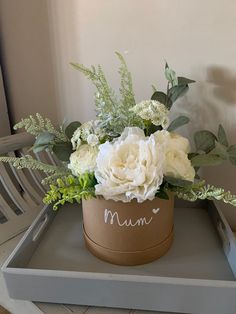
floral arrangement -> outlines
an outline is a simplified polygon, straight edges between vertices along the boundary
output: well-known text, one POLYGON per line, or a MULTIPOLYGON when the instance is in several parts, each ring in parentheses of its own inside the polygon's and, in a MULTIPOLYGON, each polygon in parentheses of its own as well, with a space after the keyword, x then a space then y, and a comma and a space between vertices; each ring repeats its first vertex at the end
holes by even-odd
POLYGON ((95 97, 96 119, 83 123, 76 121, 58 128, 54 126, 48 118, 44 119, 40 114, 24 119, 15 125, 15 129, 23 128, 36 138, 32 150, 36 153, 45 150, 49 151, 57 157, 61 162, 60 166, 45 164, 33 158, 30 154, 23 157, 1 157, 0 161, 12 163, 17 169, 26 168, 42 170, 46 175, 42 183, 48 185, 49 189, 44 198, 45 204, 53 204, 54 210, 66 202, 79 202, 83 199, 99 196, 116 201, 128 202, 134 199, 140 202, 151 200, 156 197, 168 199, 168 191, 173 192, 177 197, 191 201, 199 199, 212 199, 221 200, 236 206, 236 197, 223 189, 206 184, 197 174, 200 167, 217 165, 227 160, 236 166, 236 145, 229 145, 224 129, 221 124, 216 135, 207 130, 198 131, 194 134, 195 150, 190 149, 189 140, 175 132, 176 129, 188 123, 190 118, 181 116, 170 122, 169 113, 176 100, 184 95, 194 81, 177 75, 166 62, 165 69, 165 76, 167 80, 167 92, 158 91, 153 85, 153 93, 151 99, 136 103, 133 90, 131 75, 122 54, 116 53, 120 61, 119 72, 121 79, 119 99, 108 83, 101 66, 88 68, 80 64, 72 63, 73 67, 83 73, 96 87, 95 97))

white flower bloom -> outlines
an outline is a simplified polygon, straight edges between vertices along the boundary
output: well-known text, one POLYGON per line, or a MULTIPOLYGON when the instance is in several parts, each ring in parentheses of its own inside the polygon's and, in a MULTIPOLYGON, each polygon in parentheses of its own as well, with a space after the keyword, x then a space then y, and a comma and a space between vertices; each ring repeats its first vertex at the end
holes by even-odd
POLYGON ((133 108, 129 109, 131 110, 143 119, 146 120, 150 120, 153 124, 157 126, 161 126, 165 129, 167 128, 169 124, 169 120, 168 116, 169 112, 165 105, 155 100, 146 100, 136 104, 133 108))
POLYGON ((90 134, 87 138, 87 143, 92 146, 95 146, 99 144, 99 140, 98 136, 94 134, 90 134))
POLYGON ((174 178, 178 178, 194 182, 195 172, 195 171, 191 164, 190 160, 188 159, 187 154, 182 151, 178 150, 170 150, 166 152, 165 166, 165 170, 164 172, 166 176, 169 176, 174 178))
POLYGON ((189 140, 186 138, 176 133, 171 133, 173 132, 169 133, 170 137, 169 147, 173 150, 173 149, 180 150, 187 154, 190 152, 190 147, 189 140))
POLYGON ((154 133, 155 136, 158 143, 165 145, 165 158, 164 171, 164 175, 176 178, 187 180, 193 182, 195 175, 195 171, 191 164, 190 160, 188 158, 188 154, 190 150, 190 147, 188 139, 179 135, 175 133, 170 133, 167 131, 161 130, 163 131, 158 131, 154 133))
POLYGON ((119 200, 125 202, 131 201, 133 199, 137 199, 138 202, 142 202, 146 200, 152 200, 154 197, 163 180, 163 173, 165 153, 162 144, 158 144, 156 139, 153 133, 150 137, 146 137, 142 129, 135 127, 127 127, 123 132, 120 137, 112 142, 107 142, 99 146, 99 151, 97 159, 97 166, 95 171, 95 175, 98 182, 99 183, 95 186, 97 195, 101 195, 106 199, 119 200))
POLYGON ((78 148, 81 144, 81 138, 80 140, 81 132, 80 128, 77 128, 75 132, 74 132, 72 137, 71 140, 72 146, 74 150, 78 148))
POLYGON ((87 139, 90 134, 93 133, 93 122, 92 120, 87 122, 86 122, 81 125, 80 127, 81 133, 81 137, 83 141, 87 142, 87 139))
POLYGON ((81 137, 83 141, 88 142, 88 137, 91 135, 96 135, 98 139, 98 140, 102 139, 105 135, 103 131, 99 126, 99 121, 97 120, 93 120, 86 122, 80 126, 81 133, 81 137))
POLYGON ((68 168, 72 171, 73 175, 77 176, 86 172, 93 172, 95 168, 96 164, 96 160, 98 152, 98 147, 96 146, 91 146, 86 144, 82 144, 76 151, 71 154, 70 158, 70 162, 68 166, 68 168))

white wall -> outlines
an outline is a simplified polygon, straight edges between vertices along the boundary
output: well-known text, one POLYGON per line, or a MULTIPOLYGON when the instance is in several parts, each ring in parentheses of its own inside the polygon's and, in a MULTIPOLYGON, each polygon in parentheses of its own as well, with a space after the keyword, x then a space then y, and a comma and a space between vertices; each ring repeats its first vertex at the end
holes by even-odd
MULTIPOLYGON (((2 0, 9 17, 13 15, 9 7, 11 2, 13 12, 18 9, 18 15, 14 14, 15 23, 22 18, 22 11, 36 10, 37 25, 43 24, 40 31, 35 36, 40 38, 43 34, 44 42, 37 46, 40 65, 37 69, 41 74, 41 67, 48 63, 49 76, 42 75, 39 79, 48 89, 53 110, 62 120, 65 116, 70 120, 78 119, 84 121, 93 117, 93 87, 84 77, 69 66, 69 61, 76 61, 87 65, 99 63, 103 65, 112 85, 118 89, 117 60, 113 51, 119 51, 125 55, 128 64, 133 75, 137 101, 150 97, 151 91, 150 85, 154 84, 161 88, 165 88, 165 82, 163 73, 164 59, 168 60, 169 64, 180 74, 197 80, 187 96, 179 102, 176 111, 190 115, 193 121, 189 127, 183 129, 184 133, 202 128, 206 128, 215 131, 218 123, 222 122, 229 136, 231 142, 236 144, 236 45, 235 38, 236 16, 236 4, 235 0, 130 0, 41 0, 28 0, 32 6, 26 5, 27 0, 2 0), (50 51, 44 54, 40 53, 43 44, 50 51)), ((41 102, 47 103, 43 111, 47 111, 48 99, 43 93, 32 81, 28 71, 33 69, 17 73, 17 81, 21 80, 32 87, 32 93, 28 93, 26 97, 17 92, 12 106, 19 116, 27 102, 33 103, 32 108, 27 107, 26 112, 30 109, 40 111, 40 104, 34 100, 35 91, 41 102)), ((211 182, 223 185, 236 193, 236 167, 229 166, 207 171, 211 182)), ((33 31, 33 22, 29 18, 22 34, 19 29, 14 29, 14 36, 23 36, 23 43, 16 45, 14 54, 16 59, 19 51, 24 50, 30 60, 37 57, 34 40, 32 45, 26 45, 26 40, 23 35, 27 32, 27 27, 33 31)))

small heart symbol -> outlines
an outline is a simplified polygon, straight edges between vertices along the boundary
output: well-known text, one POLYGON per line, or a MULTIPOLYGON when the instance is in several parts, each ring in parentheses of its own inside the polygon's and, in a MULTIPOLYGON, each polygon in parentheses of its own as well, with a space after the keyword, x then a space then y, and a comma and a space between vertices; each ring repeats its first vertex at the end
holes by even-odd
POLYGON ((152 209, 152 211, 155 215, 156 214, 159 212, 160 208, 158 208, 154 209, 156 208, 152 209))

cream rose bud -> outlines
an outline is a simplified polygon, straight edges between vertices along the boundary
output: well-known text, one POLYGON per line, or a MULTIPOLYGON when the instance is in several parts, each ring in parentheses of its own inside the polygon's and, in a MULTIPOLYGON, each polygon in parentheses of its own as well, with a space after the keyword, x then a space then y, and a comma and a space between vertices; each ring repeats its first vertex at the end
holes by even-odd
POLYGON ((77 176, 86 172, 93 172, 96 166, 96 160, 98 152, 98 148, 97 146, 93 146, 86 144, 82 144, 76 151, 71 154, 70 158, 70 162, 68 166, 68 167, 72 172, 73 175, 77 176))
POLYGON ((158 143, 165 145, 165 158, 164 171, 164 175, 176 178, 190 181, 194 181, 195 171, 191 164, 190 160, 188 158, 188 154, 190 150, 190 145, 188 139, 176 133, 171 133, 167 131, 163 130, 162 131, 158 131, 154 133, 155 136, 158 143))
POLYGON ((97 159, 97 166, 95 171, 95 175, 98 183, 95 187, 97 195, 101 195, 106 199, 111 199, 117 201, 129 202, 133 199, 137 199, 138 202, 142 202, 146 200, 152 200, 154 197, 163 180, 163 172, 165 153, 162 145, 157 143, 155 136, 145 137, 144 131, 137 127, 126 127, 120 137, 111 142, 107 142, 99 146, 99 151, 97 159))
POLYGON ((182 151, 186 153, 189 153, 190 151, 190 147, 189 140, 186 138, 176 133, 169 133, 170 139, 168 145, 168 147, 172 150, 177 150, 182 151))
POLYGON ((186 153, 180 150, 168 150, 166 154, 165 164, 165 168, 164 172, 166 176, 170 176, 170 177, 182 179, 193 182, 194 180, 195 175, 195 171, 191 164, 191 163, 186 153))

